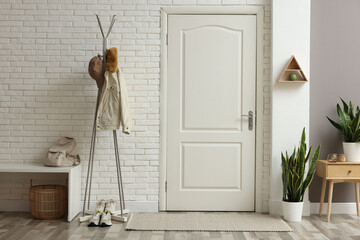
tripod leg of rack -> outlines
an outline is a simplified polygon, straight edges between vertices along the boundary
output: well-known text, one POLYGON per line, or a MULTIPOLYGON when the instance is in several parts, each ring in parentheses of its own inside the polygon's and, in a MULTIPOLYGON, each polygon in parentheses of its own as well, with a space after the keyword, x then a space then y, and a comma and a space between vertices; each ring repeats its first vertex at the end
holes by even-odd
POLYGON ((84 198, 83 209, 83 218, 85 214, 85 212, 86 204, 88 188, 89 177, 91 166, 92 153, 93 143, 94 129, 93 129, 91 141, 90 153, 89 154, 88 168, 87 172, 86 185, 84 198))
POLYGON ((119 149, 118 151, 119 147, 118 148, 117 134, 115 130, 115 147, 117 151, 117 158, 119 169, 120 182, 121 190, 123 210, 124 209, 126 208, 125 203, 124 195, 123 186, 122 178, 121 165, 119 157, 119 149))
MULTIPOLYGON (((88 183, 89 179, 90 167, 91 163, 90 165, 92 151, 93 141, 93 136, 91 140, 91 145, 89 157, 88 168, 87 172, 86 185, 84 198, 83 209, 83 216, 84 218, 85 212, 86 203, 87 197, 88 183)), ((94 131, 93 132, 94 134, 94 131)))
MULTIPOLYGON (((87 175, 86 184, 84 200, 83 209, 83 215, 84 217, 86 204, 88 189, 89 179, 90 171, 92 168, 92 157, 94 145, 94 136, 96 131, 96 127, 94 124, 93 128, 91 142, 91 144, 89 156, 88 168, 87 175)), ((90 195, 89 198, 90 200, 90 195)), ((89 206, 88 207, 89 209, 89 206)))
MULTIPOLYGON (((94 154, 95 145, 96 137, 96 120, 98 109, 99 101, 101 90, 101 89, 98 90, 97 99, 95 113, 93 128, 90 151, 89 155, 89 159, 87 175, 85 193, 83 207, 83 216, 85 215, 85 211, 87 196, 89 180, 89 175, 91 170, 91 174, 90 179, 92 178, 92 174, 94 154)), ((91 194, 91 189, 89 194, 88 209, 89 207, 90 198, 91 194)), ((91 188, 91 182, 90 184, 90 190, 91 188)))
POLYGON ((90 207, 91 194, 92 182, 93 167, 94 163, 94 156, 96 141, 96 123, 98 110, 100 97, 101 93, 101 89, 98 89, 98 91, 96 107, 94 120, 93 131, 93 145, 91 159, 91 165, 90 178, 89 191, 88 206, 88 210, 90 207))
POLYGON ((120 164, 118 151, 117 144, 117 137, 116 130, 113 130, 114 145, 115 153, 115 157, 117 172, 117 179, 118 183, 119 197, 120 205, 121 217, 123 217, 123 211, 124 207, 123 205, 123 201, 122 201, 124 196, 123 195, 121 189, 120 178, 121 180, 120 164))
POLYGON ((94 135, 92 151, 90 165, 91 163, 90 176, 89 191, 88 204, 87 208, 89 209, 90 207, 91 193, 92 181, 93 170, 94 160, 94 154, 96 138, 96 128, 95 128, 94 132, 93 136, 94 135))

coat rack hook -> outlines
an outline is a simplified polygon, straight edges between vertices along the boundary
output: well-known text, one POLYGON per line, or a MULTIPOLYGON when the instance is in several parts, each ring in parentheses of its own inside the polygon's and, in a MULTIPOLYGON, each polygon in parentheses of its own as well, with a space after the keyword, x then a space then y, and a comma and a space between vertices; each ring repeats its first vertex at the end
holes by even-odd
POLYGON ((109 27, 108 32, 106 37, 107 39, 111 31, 116 20, 116 15, 113 15, 110 26, 109 27))
POLYGON ((105 37, 101 23, 101 22, 98 15, 96 14, 97 19, 101 32, 101 33, 103 37, 104 39, 105 37))

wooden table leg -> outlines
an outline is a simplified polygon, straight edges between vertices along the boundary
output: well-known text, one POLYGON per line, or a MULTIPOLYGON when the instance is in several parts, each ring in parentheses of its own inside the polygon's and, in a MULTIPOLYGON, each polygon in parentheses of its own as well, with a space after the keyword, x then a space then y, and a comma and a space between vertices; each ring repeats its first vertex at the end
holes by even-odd
POLYGON ((322 184, 321 196, 320 201, 319 216, 322 216, 322 212, 324 199, 325 195, 327 181, 324 177, 322 184))
POLYGON ((359 184, 357 183, 355 183, 355 188, 356 202, 357 212, 357 216, 360 216, 359 205, 359 184))
POLYGON ((333 187, 334 181, 332 180, 330 180, 329 183, 328 201, 327 217, 327 220, 329 223, 330 219, 331 207, 332 199, 333 191, 333 187))

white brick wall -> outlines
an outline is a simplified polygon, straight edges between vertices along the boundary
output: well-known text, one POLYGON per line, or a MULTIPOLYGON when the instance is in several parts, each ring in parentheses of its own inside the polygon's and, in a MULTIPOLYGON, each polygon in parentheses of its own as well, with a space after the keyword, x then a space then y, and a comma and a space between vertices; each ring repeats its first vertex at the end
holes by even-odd
MULTIPOLYGON (((102 51, 102 39, 94 14, 99 13, 106 32, 112 15, 116 13, 117 17, 108 46, 119 47, 119 63, 127 82, 134 123, 133 133, 124 137, 119 133, 120 157, 123 167, 126 201, 157 202, 159 182, 159 122, 160 24, 160 6, 165 5, 261 5, 265 5, 264 46, 264 126, 263 201, 264 211, 268 209, 269 187, 270 135, 270 57, 271 12, 270 0, 61 0, 1 0, 0 9, 0 136, 0 162, 38 162, 43 159, 49 146, 61 136, 75 137, 78 142, 82 160, 83 174, 82 182, 84 188, 97 88, 95 83, 87 73, 88 60, 102 51)), ((111 132, 98 132, 93 183, 92 200, 111 197, 117 199, 117 193, 114 154, 111 132)), ((0 199, 28 199, 28 181, 32 176, 28 174, 14 179, 0 177, 0 199)))

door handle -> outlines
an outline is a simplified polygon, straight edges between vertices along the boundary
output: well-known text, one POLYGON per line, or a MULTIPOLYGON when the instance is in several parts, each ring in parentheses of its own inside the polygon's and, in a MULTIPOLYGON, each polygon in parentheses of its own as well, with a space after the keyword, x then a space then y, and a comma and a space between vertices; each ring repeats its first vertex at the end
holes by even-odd
POLYGON ((251 111, 249 111, 248 115, 240 115, 243 117, 248 117, 248 128, 250 131, 253 130, 253 117, 254 119, 253 112, 251 111))

